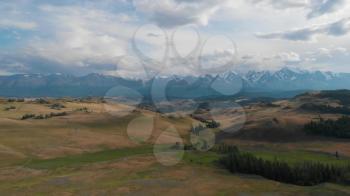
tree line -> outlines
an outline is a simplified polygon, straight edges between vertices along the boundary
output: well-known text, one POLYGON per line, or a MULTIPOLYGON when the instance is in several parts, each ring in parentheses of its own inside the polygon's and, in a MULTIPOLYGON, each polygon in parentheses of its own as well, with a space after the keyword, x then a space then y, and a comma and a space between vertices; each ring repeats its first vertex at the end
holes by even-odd
POLYGON ((350 110, 348 107, 340 106, 321 105, 320 105, 312 103, 307 103, 302 105, 301 104, 300 108, 309 111, 320 112, 324 113, 339 114, 349 115, 350 114, 350 110))
POLYGON ((328 119, 326 120, 321 117, 320 117, 319 121, 312 121, 304 126, 304 129, 306 133, 333 137, 342 138, 350 138, 350 117, 344 116, 336 120, 328 119))
POLYGON ((219 160, 219 163, 233 173, 237 173, 252 174, 259 175, 268 179, 274 180, 287 183, 304 186, 311 186, 327 182, 346 182, 346 177, 350 170, 350 166, 337 166, 333 165, 323 164, 319 162, 305 162, 293 165, 291 165, 284 161, 276 160, 266 160, 257 157, 250 153, 243 153, 239 151, 236 147, 220 147, 219 151, 227 154, 219 160))

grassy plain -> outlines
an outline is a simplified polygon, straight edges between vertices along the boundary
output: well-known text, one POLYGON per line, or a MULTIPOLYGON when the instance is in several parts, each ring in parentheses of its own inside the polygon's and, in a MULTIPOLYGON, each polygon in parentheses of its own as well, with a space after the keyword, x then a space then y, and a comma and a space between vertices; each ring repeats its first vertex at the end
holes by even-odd
MULTIPOLYGON (((350 195, 350 187, 328 183, 312 187, 304 187, 280 183, 257 176, 247 175, 234 175, 219 167, 216 162, 221 155, 211 152, 187 151, 179 164, 172 166, 165 166, 158 162, 153 153, 153 144, 173 144, 181 139, 185 143, 189 143, 189 132, 191 123, 199 123, 187 116, 181 117, 168 117, 164 115, 139 109, 130 112, 126 115, 117 115, 119 106, 113 106, 113 113, 109 112, 103 103, 91 101, 80 101, 52 100, 49 102, 59 102, 65 106, 61 111, 66 111, 68 115, 47 119, 37 120, 33 119, 21 120, 21 116, 28 113, 45 114, 58 111, 49 107, 53 103, 47 104, 41 104, 31 101, 10 103, 2 100, 0 107, 0 195, 157 195, 161 194, 172 195, 319 195, 350 195), (128 128, 134 119, 145 117, 153 120, 132 127, 133 131, 146 129, 148 123, 152 123, 152 132, 144 142, 135 142, 128 137, 128 128), (168 130, 169 126, 173 126, 178 134, 168 130), (15 106, 16 109, 5 111, 8 106, 15 106), (87 111, 79 110, 87 107, 87 111)), ((320 161, 331 164, 347 164, 349 154, 341 150, 347 147, 347 141, 339 140, 332 140, 322 143, 323 139, 316 139, 311 142, 275 142, 244 138, 229 138, 224 142, 236 144, 244 151, 250 152, 265 159, 277 159, 286 160, 292 164, 305 160, 320 161), (333 153, 335 149, 341 151, 341 159, 336 159, 333 153)), ((256 107, 247 110, 249 126, 253 126, 251 118, 254 108, 257 115, 257 123, 262 123, 263 111, 256 107)), ((120 107, 123 114, 125 107, 120 107)), ((268 119, 273 117, 264 117, 268 119)))

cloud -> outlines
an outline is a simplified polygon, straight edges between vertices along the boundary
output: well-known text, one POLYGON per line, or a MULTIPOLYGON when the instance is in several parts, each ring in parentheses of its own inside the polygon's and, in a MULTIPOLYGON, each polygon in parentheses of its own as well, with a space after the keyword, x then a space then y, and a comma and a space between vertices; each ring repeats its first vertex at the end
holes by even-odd
POLYGON ((315 25, 315 26, 298 29, 281 32, 269 33, 266 34, 262 33, 258 33, 257 32, 256 37, 264 39, 278 39, 294 41, 309 41, 313 40, 317 35, 319 35, 340 36, 345 35, 350 32, 350 18, 346 18, 335 22, 321 25, 315 25))
POLYGON ((308 11, 306 17, 309 19, 336 12, 344 8, 347 1, 343 0, 250 0, 250 3, 255 4, 264 4, 272 7, 276 9, 304 9, 308 11))
POLYGON ((350 59, 350 51, 343 47, 330 47, 328 48, 322 48, 314 49, 307 51, 303 53, 299 53, 291 51, 279 52, 275 54, 271 55, 251 54, 242 56, 240 61, 237 65, 235 70, 243 72, 254 70, 266 71, 267 70, 278 70, 284 67, 288 67, 309 70, 319 70, 341 72, 348 71, 350 70, 343 67, 347 67, 348 63, 350 59))
MULTIPOLYGON (((69 68, 55 62, 35 56, 30 56, 23 54, 14 54, 2 53, 1 55, 0 53, 0 58, 1 70, 6 73, 48 73, 63 72, 67 73, 73 70, 69 68)), ((73 73, 75 72, 70 72, 73 73)))
POLYGON ((341 47, 336 47, 332 48, 320 48, 315 51, 306 53, 305 57, 306 61, 316 61, 322 59, 332 59, 336 57, 343 56, 348 56, 350 55, 349 51, 345 48, 341 47))
POLYGON ((3 28, 12 28, 24 30, 33 30, 37 28, 37 24, 34 22, 24 21, 12 20, 4 19, 0 19, 0 29, 3 28))
POLYGON ((133 2, 134 7, 135 5, 136 10, 145 14, 150 20, 158 25, 158 26, 168 28, 190 24, 203 25, 207 25, 209 20, 212 15, 224 5, 229 1, 225 0, 204 0, 200 1, 190 0, 138 0, 133 2))
POLYGON ((148 33, 147 36, 152 37, 159 37, 161 35, 154 33, 148 33))
POLYGON ((295 66, 299 65, 303 63, 303 57, 299 53, 291 51, 286 51, 284 52, 279 52, 271 55, 267 55, 255 54, 244 55, 240 57, 240 60, 235 67, 241 72, 245 72, 253 70, 277 70, 282 68, 286 66, 295 66))
POLYGON ((302 61, 299 54, 298 54, 294 52, 283 52, 278 54, 274 57, 274 58, 281 61, 284 65, 289 65, 294 64, 292 65, 298 64, 302 61))
MULTIPOLYGON (((345 65, 346 60, 350 58, 340 51, 349 51, 349 36, 341 36, 348 34, 350 30, 350 16, 346 9, 350 3, 344 0, 200 0, 113 0, 89 1, 81 0, 73 1, 69 0, 55 1, 31 0, 0 2, 0 11, 2 16, 0 20, 0 54, 7 51, 9 55, 0 56, 0 74, 9 73, 50 73, 58 72, 74 74, 80 74, 92 72, 115 74, 125 77, 138 77, 142 76, 140 65, 134 60, 120 60, 120 56, 129 55, 137 56, 131 41, 135 40, 140 51, 147 57, 152 57, 161 62, 169 46, 163 43, 174 44, 176 51, 169 50, 169 60, 161 65, 152 62, 146 65, 171 74, 188 75, 197 74, 193 68, 196 60, 172 57, 173 53, 178 53, 183 57, 191 56, 197 54, 192 50, 207 39, 219 35, 226 35, 236 40, 241 56, 239 63, 235 64, 234 69, 250 70, 258 68, 262 70, 275 70, 284 65, 296 65, 321 64, 326 62, 330 65, 336 64, 345 65), (305 44, 301 42, 316 40, 319 36, 329 36, 329 39, 322 39, 311 44, 305 44), (190 28, 182 32, 178 30, 174 33, 175 27, 190 28), (270 39, 290 40, 295 42, 270 41, 270 39), (192 28, 197 25, 200 36, 192 28), (306 51, 318 50, 311 55, 306 51), (254 32, 264 32, 255 35, 254 32), (340 37, 335 40, 331 37, 340 37), (326 46, 334 48, 324 48, 326 46)), ((219 66, 230 60, 231 54, 224 50, 220 53, 203 56, 202 60, 207 67, 219 66)), ((207 46, 211 49, 225 49, 223 44, 216 42, 207 46)))
POLYGON ((350 53, 348 49, 341 47, 332 47, 328 48, 319 48, 313 51, 307 52, 303 55, 303 64, 315 70, 324 70, 340 72, 345 72, 343 71, 349 72, 348 65, 348 63, 350 59, 350 53))
MULTIPOLYGON (((41 18, 37 21, 39 25, 35 25, 37 29, 33 35, 24 34, 25 40, 21 42, 21 46, 9 51, 4 54, 4 50, 0 48, 1 57, 0 55, 0 70, 4 70, 12 73, 54 73, 59 72, 79 75, 85 73, 98 72, 98 73, 116 69, 119 57, 126 54, 128 49, 130 36, 136 29, 132 22, 128 23, 125 22, 125 17, 121 17, 123 13, 100 9, 93 7, 59 5, 59 6, 46 4, 38 6, 36 12, 41 18), (21 65, 20 67, 13 65, 21 65)), ((22 28, 32 28, 34 25, 29 25, 20 23, 22 28)))
POLYGON ((306 1, 304 0, 250 0, 250 3, 255 4, 263 4, 271 6, 277 9, 281 9, 298 8, 303 8, 307 6, 308 5, 306 1))
POLYGON ((51 25, 54 23, 53 32, 46 31, 51 36, 45 37, 37 37, 29 40, 25 52, 30 55, 35 56, 59 63, 74 66, 85 67, 100 64, 103 70, 103 65, 116 63, 118 57, 125 54, 128 46, 128 36, 132 34, 133 28, 119 20, 118 15, 92 8, 84 8, 72 6, 42 6, 41 9, 45 14, 47 18, 47 23, 51 25))
POLYGON ((0 20, 0 30, 3 29, 11 29, 28 30, 32 30, 37 29, 38 25, 33 18, 23 11, 23 6, 25 3, 21 1, 15 2, 17 3, 10 1, 4 1, 0 2, 0 11, 1 15, 0 20))
POLYGON ((344 7, 344 6, 346 2, 345 0, 322 0, 324 1, 316 0, 310 0, 310 4, 309 6, 311 10, 309 14, 307 16, 308 18, 312 18, 335 12, 344 7))

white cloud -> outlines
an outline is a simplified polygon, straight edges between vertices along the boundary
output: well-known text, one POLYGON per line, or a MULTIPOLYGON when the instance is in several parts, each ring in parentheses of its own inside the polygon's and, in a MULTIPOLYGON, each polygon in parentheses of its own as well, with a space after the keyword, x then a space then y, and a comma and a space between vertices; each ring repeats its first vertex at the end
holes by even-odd
POLYGON ((316 0, 309 0, 309 6, 310 10, 311 10, 307 16, 308 18, 312 18, 335 12, 345 7, 346 0, 322 0, 324 1, 316 0))
POLYGON ((300 54, 297 53, 292 51, 287 51, 285 52, 281 52, 274 54, 270 55, 254 54, 245 55, 240 57, 240 60, 235 67, 241 72, 245 72, 253 70, 277 70, 282 68, 286 66, 290 66, 294 67, 299 65, 302 64, 303 60, 300 54))
POLYGON ((229 1, 225 0, 204 0, 200 1, 190 0, 138 0, 133 2, 134 6, 136 7, 137 11, 141 12, 147 15, 151 21, 162 27, 173 27, 191 24, 203 25, 207 25, 211 16, 229 1))
POLYGON ((306 53, 306 59, 309 61, 316 61, 317 59, 326 58, 330 59, 337 56, 349 56, 350 53, 349 52, 346 48, 340 47, 337 47, 333 48, 320 48, 315 51, 306 53))
POLYGON ((37 28, 37 24, 35 22, 25 21, 12 20, 6 19, 0 19, 0 29, 3 28, 12 28, 24 30, 33 30, 37 28))
POLYGON ((253 4, 262 4, 266 5, 271 6, 277 9, 282 9, 299 8, 304 8, 308 5, 307 1, 303 0, 250 0, 249 2, 253 4))
POLYGON ((311 41, 318 35, 339 36, 345 35, 349 33, 350 29, 350 18, 345 18, 331 23, 319 25, 315 25, 311 27, 308 27, 299 29, 284 31, 283 32, 269 33, 263 34, 265 33, 258 33, 255 35, 259 38, 268 39, 282 39, 294 41, 311 41))
MULTIPOLYGON (((162 64, 166 44, 164 38, 171 42, 173 31, 179 27, 186 28, 198 27, 200 36, 189 29, 180 29, 174 37, 175 46, 180 56, 187 57, 197 45, 197 39, 203 45, 206 38, 224 35, 233 39, 238 44, 239 54, 243 55, 239 62, 241 66, 235 65, 235 69, 247 70, 252 69, 266 69, 273 70, 285 65, 302 65, 309 66, 338 64, 343 66, 350 57, 344 54, 350 49, 350 39, 348 35, 350 27, 349 1, 341 0, 220 0, 114 0, 88 1, 78 0, 73 3, 69 1, 56 2, 44 1, 23 0, 14 2, 0 3, 1 18, 0 23, 0 30, 6 28, 5 35, 1 34, 5 41, 0 51, 13 51, 11 57, 6 59, 6 65, 1 63, 5 60, 1 59, 0 70, 5 67, 11 72, 37 72, 64 71, 75 74, 81 70, 88 72, 100 72, 121 75, 125 77, 135 77, 143 75, 134 61, 120 63, 120 57, 124 55, 138 55, 133 49, 130 42, 136 30, 141 30, 136 36, 138 48, 146 56, 154 58, 160 62, 144 63, 156 70, 162 69, 169 74, 198 74, 192 66, 199 66, 192 55, 190 59, 177 59, 169 53, 169 61, 162 64), (6 66, 18 62, 22 67, 6 66), (152 23, 153 28, 142 25, 152 23), (267 32, 256 35, 255 32, 267 32), (19 30, 32 30, 31 32, 19 30), (16 37, 21 38, 20 42, 16 37), (312 55, 309 51, 314 51, 312 55), (146 28, 137 28, 141 26, 146 28)), ((209 51, 220 51, 211 55, 203 55, 204 59, 209 67, 226 63, 229 56, 227 48, 217 42, 208 43, 209 51)))
POLYGON ((303 64, 306 65, 311 68, 317 70, 331 71, 340 72, 349 72, 350 70, 348 67, 348 63, 350 58, 350 54, 348 50, 346 48, 340 47, 332 47, 328 48, 319 48, 313 51, 308 52, 303 55, 303 64))
POLYGON ((115 64, 119 56, 126 54, 128 45, 128 37, 133 32, 133 28, 126 24, 123 24, 124 19, 116 15, 96 9, 73 7, 65 6, 67 7, 43 6, 41 8, 47 15, 46 19, 50 24, 54 24, 53 32, 49 38, 37 37, 31 40, 27 48, 27 54, 34 55, 54 61, 63 64, 75 66, 86 66, 100 64, 115 64))
POLYGON ((309 19, 329 14, 333 13, 345 8, 346 0, 250 0, 251 3, 256 4, 261 4, 271 6, 276 9, 302 9, 307 10, 307 14, 306 15, 309 19))
POLYGON ((286 65, 295 64, 293 65, 298 64, 302 61, 301 60, 300 55, 294 52, 284 52, 277 54, 275 57, 275 59, 279 60, 286 65))

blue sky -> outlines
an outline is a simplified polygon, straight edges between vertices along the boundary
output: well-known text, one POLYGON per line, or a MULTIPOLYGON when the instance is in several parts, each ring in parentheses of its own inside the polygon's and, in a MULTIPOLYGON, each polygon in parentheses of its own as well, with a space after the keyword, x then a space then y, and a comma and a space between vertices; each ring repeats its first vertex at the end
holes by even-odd
POLYGON ((276 70, 286 66, 305 70, 327 70, 337 72, 350 72, 350 9, 350 0, 202 0, 83 0, 60 0, 55 1, 45 0, 0 0, 0 75, 20 73, 64 73, 81 75, 93 72, 129 77, 143 77, 145 68, 163 74, 203 74, 207 71, 212 72, 209 66, 218 67, 223 66, 226 70, 231 69, 238 72, 245 72, 249 70, 276 70))

